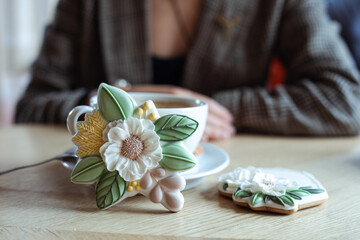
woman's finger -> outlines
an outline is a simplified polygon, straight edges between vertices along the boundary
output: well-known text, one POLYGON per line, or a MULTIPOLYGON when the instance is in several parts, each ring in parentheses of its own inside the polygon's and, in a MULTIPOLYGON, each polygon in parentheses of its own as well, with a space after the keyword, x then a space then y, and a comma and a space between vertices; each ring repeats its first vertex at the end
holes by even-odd
POLYGON ((235 126, 234 128, 233 124, 226 122, 216 116, 210 115, 209 114, 207 121, 207 125, 211 126, 213 128, 220 129, 218 130, 223 131, 231 133, 235 133, 235 126))
POLYGON ((220 128, 217 128, 209 124, 206 125, 208 126, 206 126, 202 140, 205 141, 217 140, 221 140, 229 138, 235 134, 231 131, 226 131, 220 128))

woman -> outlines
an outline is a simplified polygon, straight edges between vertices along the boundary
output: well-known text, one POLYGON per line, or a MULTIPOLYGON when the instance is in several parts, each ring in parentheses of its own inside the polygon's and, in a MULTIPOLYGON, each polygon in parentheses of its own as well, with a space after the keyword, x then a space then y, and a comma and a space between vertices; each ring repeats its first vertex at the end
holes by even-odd
POLYGON ((204 139, 221 139, 231 136, 236 131, 246 131, 276 134, 326 136, 353 135, 360 133, 360 78, 353 61, 338 34, 338 29, 327 20, 322 0, 257 0, 249 1, 225 0, 176 0, 130 1, 62 0, 59 4, 54 23, 47 28, 42 50, 33 67, 32 80, 24 96, 19 102, 16 118, 18 122, 64 122, 67 114, 75 105, 86 102, 101 81, 116 84, 118 79, 127 79, 132 85, 131 91, 155 91, 202 98, 210 103, 209 117, 204 139), (269 64, 275 55, 285 64, 287 72, 285 84, 268 91, 266 87, 269 64))

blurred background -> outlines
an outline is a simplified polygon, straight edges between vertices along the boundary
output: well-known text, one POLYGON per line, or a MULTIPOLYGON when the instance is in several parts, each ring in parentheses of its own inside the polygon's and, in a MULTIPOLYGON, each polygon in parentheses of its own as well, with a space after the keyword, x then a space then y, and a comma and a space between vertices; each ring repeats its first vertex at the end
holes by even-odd
POLYGON ((29 67, 36 57, 42 42, 44 27, 52 20, 55 8, 58 0, 0 0, 0 126, 6 126, 12 124, 13 120, 13 115, 16 102, 24 90, 28 83, 29 79, 29 67))
MULTIPOLYGON (((0 0, 0 127, 11 125, 13 121, 16 103, 28 84, 30 76, 29 71, 31 65, 38 53, 42 42, 45 26, 52 20, 58 0, 0 0)), ((327 5, 329 14, 331 18, 339 22, 342 27, 342 35, 356 61, 360 69, 360 0, 324 0, 327 5)), ((272 85, 276 85, 278 80, 283 78, 283 70, 280 64, 274 64, 271 69, 270 74, 274 80, 272 85)))

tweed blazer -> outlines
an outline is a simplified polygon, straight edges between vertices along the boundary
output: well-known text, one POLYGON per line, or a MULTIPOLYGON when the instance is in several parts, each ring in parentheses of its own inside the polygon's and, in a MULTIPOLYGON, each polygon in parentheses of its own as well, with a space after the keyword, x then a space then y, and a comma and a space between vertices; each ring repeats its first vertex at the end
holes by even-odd
MULTIPOLYGON (((354 135, 360 133, 360 80, 359 73, 347 49, 338 34, 338 26, 327 19, 322 0, 205 0, 198 24, 196 33, 187 56, 181 86, 212 97, 225 106, 233 113, 238 131, 248 131, 275 134, 307 135, 322 136, 354 135), (269 64, 275 54, 281 59, 287 70, 285 84, 270 91, 266 89, 269 64), (241 20, 225 33, 223 25, 216 20, 220 17, 230 20, 236 17, 241 20)), ((100 82, 114 83, 118 78, 125 78, 133 84, 152 84, 152 72, 148 32, 149 28, 150 1, 140 0, 60 0, 54 21, 46 30, 44 41, 40 54, 32 67, 32 80, 22 99, 18 102, 16 118, 17 122, 44 122, 63 123, 69 111, 83 100, 91 90, 97 87, 100 82)))

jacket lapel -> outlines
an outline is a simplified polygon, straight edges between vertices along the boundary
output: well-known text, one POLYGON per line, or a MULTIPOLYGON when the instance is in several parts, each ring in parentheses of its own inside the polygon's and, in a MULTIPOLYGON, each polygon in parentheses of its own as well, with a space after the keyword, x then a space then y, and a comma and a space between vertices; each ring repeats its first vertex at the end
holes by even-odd
POLYGON ((226 73, 230 72, 225 69, 229 68, 230 59, 233 55, 233 51, 237 44, 243 40, 244 34, 241 34, 243 28, 247 21, 245 16, 252 6, 247 0, 205 0, 203 9, 198 26, 197 32, 190 50, 188 56, 183 77, 183 85, 190 89, 210 95, 224 85, 223 79, 227 79, 226 73))
POLYGON ((107 74, 107 80, 111 83, 120 78, 128 79, 132 84, 145 83, 151 83, 151 68, 149 56, 148 35, 148 13, 149 5, 148 1, 136 0, 127 1, 113 0, 107 0, 105 1, 98 1, 99 5, 99 21, 102 50, 107 74))

